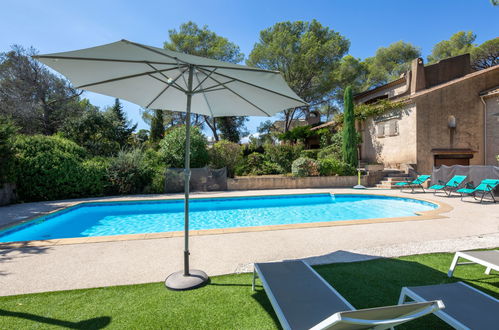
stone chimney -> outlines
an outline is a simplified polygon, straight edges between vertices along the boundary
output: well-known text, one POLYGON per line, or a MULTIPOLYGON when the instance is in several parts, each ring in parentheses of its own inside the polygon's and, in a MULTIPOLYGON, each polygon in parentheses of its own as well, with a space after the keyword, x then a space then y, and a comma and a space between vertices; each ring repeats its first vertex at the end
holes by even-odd
POLYGON ((422 58, 417 58, 412 61, 411 66, 411 75, 410 94, 413 94, 417 92, 426 88, 425 71, 423 60, 422 58))

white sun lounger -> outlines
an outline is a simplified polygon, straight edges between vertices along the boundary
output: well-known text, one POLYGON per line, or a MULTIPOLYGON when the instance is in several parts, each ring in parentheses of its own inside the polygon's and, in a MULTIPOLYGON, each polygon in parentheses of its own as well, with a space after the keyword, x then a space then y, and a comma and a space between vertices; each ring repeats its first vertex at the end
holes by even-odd
POLYGON ((387 329, 406 322, 442 309, 444 305, 441 301, 437 301, 391 306, 357 310, 313 269, 307 264, 302 261, 290 261, 288 262, 260 263, 255 264, 253 280, 253 291, 255 286, 255 280, 257 276, 261 279, 264 288, 283 328, 295 330, 308 329, 339 329, 343 330, 358 329, 387 329))
POLYGON ((482 265, 486 267, 485 273, 490 274, 491 269, 499 271, 499 250, 491 250, 489 251, 468 251, 456 252, 448 272, 448 277, 452 277, 454 271, 457 265, 461 265, 478 264, 482 265), (469 260, 469 262, 465 262, 459 263, 459 258, 469 260))
POLYGON ((437 299, 443 301, 445 305, 445 310, 437 310, 434 314, 453 327, 457 329, 498 329, 499 325, 499 300, 480 291, 462 282, 454 283, 402 288, 399 300, 399 304, 405 303, 406 298, 410 298, 414 301, 419 302, 429 301, 437 299))

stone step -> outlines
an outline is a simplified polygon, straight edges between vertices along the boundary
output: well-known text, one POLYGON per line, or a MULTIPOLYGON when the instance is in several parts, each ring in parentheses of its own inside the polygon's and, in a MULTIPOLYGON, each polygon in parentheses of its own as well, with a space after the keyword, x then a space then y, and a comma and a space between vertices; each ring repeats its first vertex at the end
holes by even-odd
POLYGON ((410 175, 403 172, 398 172, 400 173, 391 173, 386 176, 390 177, 409 177, 410 175))
POLYGON ((384 182, 384 181, 391 182, 402 182, 409 181, 409 177, 385 177, 381 180, 384 182))
POLYGON ((388 185, 381 183, 376 185, 376 188, 381 189, 398 189, 400 188, 394 185, 388 185))

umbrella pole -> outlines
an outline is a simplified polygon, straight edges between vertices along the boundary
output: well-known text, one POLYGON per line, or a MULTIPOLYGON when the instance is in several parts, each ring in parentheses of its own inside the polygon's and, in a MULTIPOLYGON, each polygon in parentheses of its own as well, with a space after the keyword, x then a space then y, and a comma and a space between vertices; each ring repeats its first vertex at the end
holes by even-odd
POLYGON ((190 177, 191 173, 190 168, 190 137, 191 123, 190 119, 191 113, 192 85, 194 69, 194 66, 190 65, 189 70, 187 99, 186 112, 186 130, 185 153, 184 176, 184 190, 185 194, 184 205, 184 270, 169 275, 165 281, 165 286, 172 290, 187 290, 197 288, 203 286, 208 282, 209 278, 206 273, 200 270, 190 269, 189 264, 189 203, 190 177))
MULTIPOLYGON (((189 276, 189 210, 189 201, 190 179, 191 172, 190 169, 190 130, 191 122, 190 124, 191 110, 191 99, 192 95, 189 93, 187 96, 186 126, 185 154, 184 179, 184 190, 185 194, 184 203, 184 276, 189 276)), ((192 86, 192 81, 191 74, 189 74, 189 90, 192 86)))

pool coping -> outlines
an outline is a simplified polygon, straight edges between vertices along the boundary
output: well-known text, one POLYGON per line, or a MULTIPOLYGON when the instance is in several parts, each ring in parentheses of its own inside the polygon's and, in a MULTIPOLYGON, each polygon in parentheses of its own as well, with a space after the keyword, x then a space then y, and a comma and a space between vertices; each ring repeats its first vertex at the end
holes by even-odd
MULTIPOLYGON (((415 212, 416 216, 365 219, 289 224, 215 229, 189 230, 189 236, 212 235, 251 232, 298 229, 354 225, 359 224, 387 223, 391 222, 414 221, 438 219, 449 218, 441 214, 453 210, 453 207, 443 202, 416 197, 403 197, 386 194, 372 193, 363 194, 349 193, 337 193, 329 192, 335 195, 370 195, 412 199, 434 204, 438 206, 434 210, 415 212)), ((184 236, 184 231, 178 231, 138 234, 86 237, 64 238, 57 239, 5 242, 0 242, 0 249, 12 249, 28 247, 38 247, 107 242, 182 237, 184 236)), ((119 202, 123 203, 165 201, 184 200, 175 196, 170 196, 154 199, 145 199, 141 197, 133 198, 123 201, 118 198, 102 201, 78 201, 48 212, 44 212, 32 217, 26 218, 7 225, 0 227, 2 231, 22 224, 31 222, 43 217, 66 211, 86 204, 107 203, 114 203, 119 202)), ((296 195, 296 193, 287 193, 283 192, 278 194, 267 194, 247 196, 241 195, 240 196, 220 197, 191 196, 191 199, 199 199, 261 197, 291 195, 296 195)), ((308 192, 300 194, 305 195, 324 194, 316 192, 308 192)))

